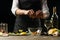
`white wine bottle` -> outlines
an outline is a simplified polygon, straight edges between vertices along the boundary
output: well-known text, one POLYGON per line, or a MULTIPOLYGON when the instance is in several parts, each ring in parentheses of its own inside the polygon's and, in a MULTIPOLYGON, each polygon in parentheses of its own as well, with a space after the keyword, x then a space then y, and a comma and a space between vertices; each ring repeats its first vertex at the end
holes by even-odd
POLYGON ((53 13, 50 21, 52 24, 52 28, 58 28, 58 16, 56 10, 57 12, 56 7, 53 7, 53 13))

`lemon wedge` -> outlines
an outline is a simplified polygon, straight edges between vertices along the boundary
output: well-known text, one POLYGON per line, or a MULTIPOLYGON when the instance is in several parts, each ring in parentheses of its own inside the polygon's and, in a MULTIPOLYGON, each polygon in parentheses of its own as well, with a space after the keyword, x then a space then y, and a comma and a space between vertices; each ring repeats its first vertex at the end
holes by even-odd
POLYGON ((26 35, 28 33, 24 32, 21 32, 20 35, 26 35))

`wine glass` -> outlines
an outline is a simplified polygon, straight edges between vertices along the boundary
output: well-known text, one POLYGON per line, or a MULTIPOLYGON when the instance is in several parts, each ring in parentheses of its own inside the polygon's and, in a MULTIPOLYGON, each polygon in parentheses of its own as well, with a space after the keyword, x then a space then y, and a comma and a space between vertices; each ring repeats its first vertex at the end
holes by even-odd
POLYGON ((28 28, 29 33, 32 35, 40 35, 42 30, 43 29, 39 27, 37 28, 28 28))
POLYGON ((50 20, 45 20, 44 25, 47 29, 48 30, 51 26, 52 28, 52 22, 51 24, 50 20))

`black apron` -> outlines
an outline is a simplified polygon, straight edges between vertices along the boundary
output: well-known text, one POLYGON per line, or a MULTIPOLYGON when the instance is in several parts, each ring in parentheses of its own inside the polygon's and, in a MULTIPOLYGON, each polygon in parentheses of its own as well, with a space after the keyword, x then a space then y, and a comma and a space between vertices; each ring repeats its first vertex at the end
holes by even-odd
MULTIPOLYGON (((28 27, 40 27, 41 23, 40 24, 40 19, 33 19, 28 17, 30 16, 24 15, 19 15, 21 16, 16 16, 15 28, 14 29, 15 32, 19 30, 20 29, 22 29, 26 31, 28 27)), ((18 6, 19 5, 18 7, 21 9, 30 10, 28 9, 33 9, 34 11, 41 10, 41 4, 40 0, 18 0, 19 2, 18 6)))

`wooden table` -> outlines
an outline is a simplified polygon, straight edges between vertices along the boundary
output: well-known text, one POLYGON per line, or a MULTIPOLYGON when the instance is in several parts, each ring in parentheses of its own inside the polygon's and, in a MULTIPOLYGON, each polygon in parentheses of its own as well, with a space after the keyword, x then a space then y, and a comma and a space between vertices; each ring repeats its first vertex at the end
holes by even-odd
POLYGON ((9 36, 5 37, 0 37, 0 40, 60 40, 60 37, 48 36, 9 36))

